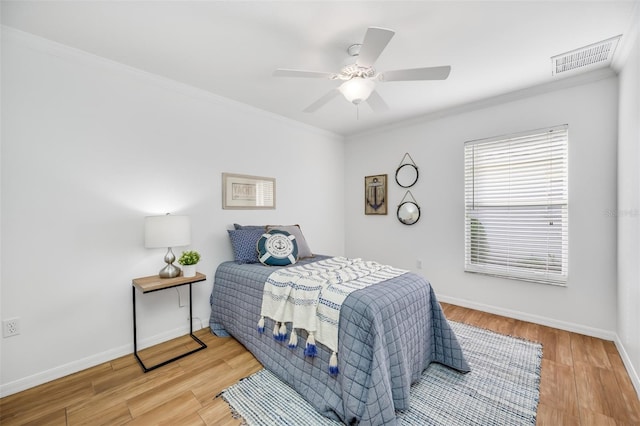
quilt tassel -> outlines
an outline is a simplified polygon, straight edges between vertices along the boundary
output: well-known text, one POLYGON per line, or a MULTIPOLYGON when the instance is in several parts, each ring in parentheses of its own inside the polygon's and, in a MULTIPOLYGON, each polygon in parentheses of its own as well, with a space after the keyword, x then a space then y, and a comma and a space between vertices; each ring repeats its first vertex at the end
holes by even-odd
POLYGON ((291 349, 295 349, 297 346, 298 342, 297 335, 295 331, 296 330, 292 328, 290 339, 288 345, 289 348, 291 349))
POLYGON ((277 340, 280 341, 284 342, 286 340, 287 332, 287 328, 285 323, 283 322, 280 327, 279 330, 279 332, 277 340))
POLYGON ((336 352, 332 352, 329 363, 329 372, 331 375, 335 375, 339 374, 339 371, 337 358, 337 354, 336 352))
POLYGON ((264 319, 264 317, 261 317, 258 323, 257 328, 258 332, 261 334, 263 334, 265 330, 264 319))
POLYGON ((274 328, 272 334, 274 339, 277 340, 279 339, 279 332, 280 324, 279 322, 275 322, 274 324, 274 328))
POLYGON ((304 352, 304 355, 308 357, 313 357, 317 356, 317 349, 314 336, 313 333, 309 333, 307 340, 306 345, 304 352))

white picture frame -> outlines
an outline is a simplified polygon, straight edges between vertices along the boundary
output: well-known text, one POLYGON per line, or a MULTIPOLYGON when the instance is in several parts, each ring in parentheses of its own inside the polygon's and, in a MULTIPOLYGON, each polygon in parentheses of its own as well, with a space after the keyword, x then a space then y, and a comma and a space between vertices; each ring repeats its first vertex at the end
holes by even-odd
POLYGON ((276 205, 276 182, 275 178, 237 174, 227 173, 222 173, 222 209, 275 209, 276 205))

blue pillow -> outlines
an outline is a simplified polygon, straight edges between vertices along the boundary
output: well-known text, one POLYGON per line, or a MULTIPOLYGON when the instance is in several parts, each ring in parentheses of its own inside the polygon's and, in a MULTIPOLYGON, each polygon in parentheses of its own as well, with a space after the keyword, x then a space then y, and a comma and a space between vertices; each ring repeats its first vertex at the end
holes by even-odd
POLYGON ((257 243, 264 232, 264 229, 238 229, 236 230, 228 230, 229 235, 234 253, 234 259, 238 264, 255 263, 259 262, 258 258, 257 243))
POLYGON ((264 225, 242 225, 235 223, 234 224, 233 223, 234 227, 237 230, 242 229, 246 230, 253 229, 259 229, 263 231, 263 232, 266 231, 266 226, 264 225))
POLYGON ((298 258, 298 247, 296 241, 296 237, 288 232, 280 230, 271 230, 262 234, 257 243, 258 254, 258 258, 261 263, 271 266, 283 266, 295 264, 298 258))

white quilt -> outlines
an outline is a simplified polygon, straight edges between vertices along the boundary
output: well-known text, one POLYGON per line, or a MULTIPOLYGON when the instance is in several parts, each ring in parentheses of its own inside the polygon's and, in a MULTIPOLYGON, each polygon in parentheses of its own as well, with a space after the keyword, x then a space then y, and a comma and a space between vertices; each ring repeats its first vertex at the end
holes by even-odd
POLYGON ((304 329, 309 333, 310 339, 323 344, 336 353, 338 349, 338 325, 341 306, 346 297, 352 292, 406 273, 407 271, 380 264, 376 262, 342 257, 334 257, 329 259, 294 267, 278 269, 269 276, 265 284, 261 312, 261 317, 268 317, 276 321, 278 330, 274 330, 274 336, 280 334, 280 340, 284 340, 287 333, 286 322, 291 324, 291 335, 290 346, 294 348, 297 344, 295 329, 304 329))

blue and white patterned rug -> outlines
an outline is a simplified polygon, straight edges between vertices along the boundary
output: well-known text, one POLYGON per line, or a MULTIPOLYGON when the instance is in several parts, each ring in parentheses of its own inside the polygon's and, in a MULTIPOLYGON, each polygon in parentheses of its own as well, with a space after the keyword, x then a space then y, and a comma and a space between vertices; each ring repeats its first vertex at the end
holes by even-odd
MULTIPOLYGON (((538 406, 542 345, 496 333, 468 325, 450 321, 472 370, 464 375, 435 363, 431 364, 423 374, 422 379, 411 387, 411 408, 407 411, 398 413, 398 424, 406 425, 535 425, 538 406)), ((342 424, 320 415, 298 394, 268 371, 264 369, 223 391, 222 396, 229 404, 234 412, 250 426, 277 425, 302 425, 335 426, 342 424)))

